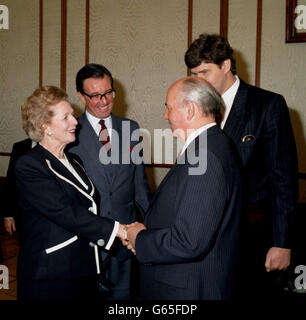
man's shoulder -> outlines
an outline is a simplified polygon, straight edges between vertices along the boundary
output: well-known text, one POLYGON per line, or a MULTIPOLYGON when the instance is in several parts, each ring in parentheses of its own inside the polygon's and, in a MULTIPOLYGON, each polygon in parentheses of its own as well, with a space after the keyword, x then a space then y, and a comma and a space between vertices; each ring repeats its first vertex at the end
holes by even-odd
POLYGON ((32 142, 29 138, 22 140, 14 143, 13 145, 13 149, 17 149, 30 147, 29 148, 30 150, 32 142))
POLYGON ((41 150, 43 148, 40 148, 36 146, 27 152, 19 156, 17 160, 16 161, 16 167, 22 166, 25 164, 32 166, 32 165, 35 166, 40 162, 43 160, 43 154, 41 150))
POLYGON ((212 134, 209 134, 207 138, 207 152, 214 155, 213 156, 214 158, 219 160, 222 164, 225 161, 232 161, 232 163, 236 165, 240 165, 240 162, 238 154, 235 146, 232 140, 225 134, 223 130, 216 126, 217 127, 210 128, 214 130, 211 130, 212 134))
POLYGON ((27 139, 14 143, 12 148, 10 160, 10 163, 14 163, 16 160, 18 158, 24 154, 30 151, 32 147, 32 142, 29 138, 27 139))
POLYGON ((187 149, 202 149, 206 151, 208 155, 209 153, 218 155, 235 152, 235 148, 232 142, 223 131, 216 125, 203 132, 198 136, 194 140, 187 149))
POLYGON ((215 126, 209 129, 208 128, 207 141, 207 149, 210 150, 220 150, 221 152, 227 150, 225 149, 233 150, 235 149, 234 145, 231 139, 225 134, 223 130, 222 130, 217 126, 215 126))
POLYGON ((122 117, 115 115, 112 114, 112 116, 113 126, 116 127, 124 128, 124 124, 128 124, 130 126, 131 130, 132 131, 139 128, 139 124, 134 120, 128 118, 122 117), (114 124, 115 122, 115 126, 114 124))
MULTIPOLYGON (((111 115, 112 121, 120 122, 120 123, 125 121, 128 122, 138 125, 138 123, 134 120, 124 117, 123 117, 116 115, 113 114, 111 115)), ((78 120, 79 124, 84 124, 86 122, 90 123, 89 122, 87 118, 85 111, 84 113, 79 116, 77 120, 78 120)))
POLYGON ((266 89, 252 85, 247 83, 241 79, 240 80, 240 85, 238 91, 241 90, 247 90, 248 92, 248 94, 250 94, 255 97, 268 98, 270 99, 278 97, 282 97, 282 95, 280 94, 266 89))
POLYGON ((116 115, 112 114, 112 119, 116 121, 124 122, 125 121, 137 124, 137 122, 136 121, 129 118, 123 117, 116 115))
POLYGON ((80 123, 82 123, 89 120, 87 118, 86 115, 86 114, 84 111, 77 119, 77 121, 80 123))

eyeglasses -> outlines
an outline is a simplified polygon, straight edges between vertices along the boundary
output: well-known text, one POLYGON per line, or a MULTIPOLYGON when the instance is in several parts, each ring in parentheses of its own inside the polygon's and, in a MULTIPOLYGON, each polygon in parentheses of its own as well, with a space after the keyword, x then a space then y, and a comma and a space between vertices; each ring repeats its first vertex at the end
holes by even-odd
POLYGON ((103 96, 105 98, 110 98, 112 96, 114 99, 115 97, 116 90, 115 89, 111 89, 102 94, 96 94, 90 95, 86 93, 83 90, 82 94, 86 96, 91 100, 102 100, 103 96))

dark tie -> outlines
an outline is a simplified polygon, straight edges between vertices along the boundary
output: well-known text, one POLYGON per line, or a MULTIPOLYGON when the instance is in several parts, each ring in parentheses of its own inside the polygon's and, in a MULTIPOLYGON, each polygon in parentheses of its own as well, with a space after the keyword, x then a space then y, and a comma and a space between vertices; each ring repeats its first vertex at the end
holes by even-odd
POLYGON ((99 122, 101 126, 101 129, 99 135, 99 139, 102 145, 108 150, 110 149, 110 137, 108 133, 108 131, 105 125, 105 122, 102 118, 99 122))

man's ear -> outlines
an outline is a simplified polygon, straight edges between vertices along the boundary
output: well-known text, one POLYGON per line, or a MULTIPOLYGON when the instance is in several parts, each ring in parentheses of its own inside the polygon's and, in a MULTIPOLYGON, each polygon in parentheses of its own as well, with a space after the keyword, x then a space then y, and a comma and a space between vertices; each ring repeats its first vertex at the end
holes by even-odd
POLYGON ((188 101, 185 106, 186 110, 187 119, 188 121, 192 120, 195 115, 196 109, 197 107, 195 103, 190 101, 188 101))
POLYGON ((231 69, 231 60, 229 59, 227 59, 223 61, 221 68, 225 74, 229 72, 231 69))
POLYGON ((81 92, 77 92, 78 95, 83 104, 86 104, 86 101, 84 95, 83 96, 81 92))

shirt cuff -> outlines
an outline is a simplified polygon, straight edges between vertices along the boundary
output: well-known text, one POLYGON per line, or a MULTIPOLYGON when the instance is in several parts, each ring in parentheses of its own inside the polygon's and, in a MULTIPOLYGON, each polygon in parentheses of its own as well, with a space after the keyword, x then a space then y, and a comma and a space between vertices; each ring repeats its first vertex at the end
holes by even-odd
POLYGON ((115 223, 112 233, 108 242, 105 248, 107 250, 109 250, 113 243, 116 237, 119 227, 119 222, 117 221, 115 221, 115 223))

